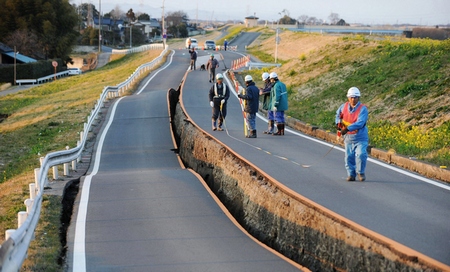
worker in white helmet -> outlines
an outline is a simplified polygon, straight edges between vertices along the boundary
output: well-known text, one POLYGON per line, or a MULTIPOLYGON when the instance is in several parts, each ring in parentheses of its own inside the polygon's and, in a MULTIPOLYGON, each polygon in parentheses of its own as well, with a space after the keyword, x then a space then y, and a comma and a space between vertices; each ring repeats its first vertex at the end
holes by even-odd
POLYGON ((288 108, 288 95, 286 85, 280 81, 279 82, 278 76, 275 72, 271 72, 269 76, 271 82, 272 82, 273 86, 271 90, 270 101, 270 108, 274 113, 274 117, 276 124, 277 128, 277 132, 274 132, 273 135, 284 135, 285 124, 285 120, 284 113, 288 108))
POLYGON ((260 92, 260 95, 263 96, 263 103, 262 108, 267 111, 268 125, 268 129, 262 133, 267 134, 273 134, 274 130, 274 125, 275 121, 274 117, 274 113, 270 107, 270 95, 273 84, 270 80, 269 75, 269 73, 265 72, 262 75, 262 80, 263 80, 265 84, 263 88, 259 88, 260 92))
POLYGON ((345 166, 348 174, 347 181, 355 181, 356 175, 360 181, 364 181, 366 178, 365 171, 367 159, 368 157, 367 150, 369 139, 367 124, 368 118, 368 110, 366 106, 360 102, 360 90, 356 87, 351 87, 347 92, 347 97, 348 101, 340 106, 336 113, 335 122, 339 133, 344 136, 345 152, 345 166))
POLYGON ((257 138, 256 123, 256 114, 259 109, 259 90, 256 86, 251 75, 246 75, 244 79, 245 80, 246 88, 245 94, 242 93, 242 89, 240 89, 238 93, 238 97, 247 101, 244 111, 247 112, 246 117, 250 132, 247 138, 257 138))
POLYGON ((216 76, 217 83, 216 81, 213 85, 210 89, 209 93, 209 97, 210 105, 212 109, 212 129, 213 131, 217 130, 222 132, 223 130, 222 126, 227 113, 227 101, 230 95, 230 91, 226 84, 223 81, 223 76, 220 72, 216 76), (218 119, 218 124, 216 123, 218 119))

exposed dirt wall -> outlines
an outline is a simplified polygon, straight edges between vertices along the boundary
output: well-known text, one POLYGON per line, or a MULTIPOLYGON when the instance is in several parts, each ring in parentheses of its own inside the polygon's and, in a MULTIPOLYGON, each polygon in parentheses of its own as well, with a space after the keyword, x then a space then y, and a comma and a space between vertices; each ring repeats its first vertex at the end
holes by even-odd
POLYGON ((315 271, 442 271, 440 264, 425 256, 360 226, 305 198, 279 183, 231 150, 191 123, 178 103, 172 122, 174 132, 177 142, 180 156, 186 165, 201 175, 210 187, 244 228, 255 237, 293 260, 315 271))

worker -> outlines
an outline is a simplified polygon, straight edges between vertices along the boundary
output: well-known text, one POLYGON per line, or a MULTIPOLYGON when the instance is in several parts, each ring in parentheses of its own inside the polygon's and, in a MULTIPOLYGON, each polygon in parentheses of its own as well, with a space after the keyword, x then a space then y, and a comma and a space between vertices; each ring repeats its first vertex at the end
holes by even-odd
POLYGON ((214 83, 214 81, 215 69, 219 67, 219 63, 218 63, 217 59, 214 58, 214 54, 211 54, 210 57, 210 59, 208 60, 206 68, 209 72, 209 82, 212 83, 210 82, 214 83))
POLYGON ((228 43, 227 39, 225 39, 224 44, 224 49, 226 52, 228 44, 228 43))
POLYGON ((270 107, 270 93, 273 85, 269 77, 269 73, 265 72, 262 75, 262 80, 263 80, 265 84, 263 88, 259 88, 260 92, 259 94, 264 96, 263 97, 263 104, 262 108, 267 111, 268 125, 268 129, 262 133, 267 134, 273 134, 274 128, 274 113, 270 107))
POLYGON ((272 136, 273 135, 284 135, 285 125, 285 120, 284 113, 288 108, 288 95, 286 85, 278 79, 278 75, 273 71, 269 76, 270 80, 273 85, 271 90, 270 99, 270 108, 274 113, 274 117, 276 124, 277 128, 277 132, 273 132, 272 136))
POLYGON ((196 63, 197 57, 197 53, 195 49, 196 48, 191 48, 189 52, 190 52, 190 70, 196 70, 196 63))
POLYGON ((247 101, 244 111, 248 114, 246 114, 247 123, 249 127, 250 133, 245 137, 250 138, 257 138, 256 123, 256 114, 259 109, 259 90, 256 86, 251 75, 246 75, 244 79, 246 86, 246 91, 244 95, 241 88, 238 93, 238 97, 247 101))
POLYGON ((213 85, 210 89, 209 93, 209 97, 210 105, 212 109, 212 130, 214 131, 218 130, 219 131, 223 131, 222 126, 227 113, 227 101, 230 95, 230 91, 226 84, 223 81, 223 76, 220 72, 216 76, 217 82, 213 84, 213 85), (217 120, 219 121, 217 125, 217 120))
POLYGON ((335 122, 338 130, 344 138, 345 152, 345 167, 347 171, 347 181, 355 181, 356 176, 357 174, 360 181, 366 181, 365 171, 367 159, 368 157, 367 150, 369 139, 367 124, 368 118, 368 110, 366 106, 360 102, 360 90, 356 87, 351 87, 347 92, 347 97, 348 101, 340 106, 336 112, 335 122))

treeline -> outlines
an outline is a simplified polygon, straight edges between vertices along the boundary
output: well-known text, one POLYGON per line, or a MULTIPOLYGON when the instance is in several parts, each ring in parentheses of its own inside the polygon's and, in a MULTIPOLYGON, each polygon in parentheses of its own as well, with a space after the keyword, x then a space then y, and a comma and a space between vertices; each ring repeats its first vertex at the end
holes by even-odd
POLYGON ((39 60, 46 59, 54 59, 59 58, 65 61, 70 61, 69 54, 70 54, 79 34, 75 30, 79 20, 75 8, 66 0, 0 0, 0 5, 3 9, 0 21, 0 41, 11 48, 14 48, 22 54, 39 60))

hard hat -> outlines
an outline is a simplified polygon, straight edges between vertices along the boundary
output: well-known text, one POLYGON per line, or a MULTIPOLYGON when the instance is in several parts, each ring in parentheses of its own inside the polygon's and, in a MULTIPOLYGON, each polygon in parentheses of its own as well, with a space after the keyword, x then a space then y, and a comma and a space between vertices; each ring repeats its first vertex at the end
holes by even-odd
POLYGON ((217 81, 219 79, 223 79, 223 75, 220 73, 219 72, 216 76, 217 81))
POLYGON ((352 87, 348 90, 347 95, 347 97, 360 97, 360 90, 356 87, 352 87))
POLYGON ((270 73, 269 77, 271 78, 269 79, 278 78, 277 74, 275 72, 271 72, 273 73, 270 73))
POLYGON ((213 58, 214 56, 214 54, 211 54, 210 57, 213 58))
POLYGON ((262 74, 262 78, 264 81, 268 79, 269 77, 269 73, 265 72, 262 74))
POLYGON ((245 81, 248 82, 253 80, 251 75, 246 75, 245 77, 245 81))

